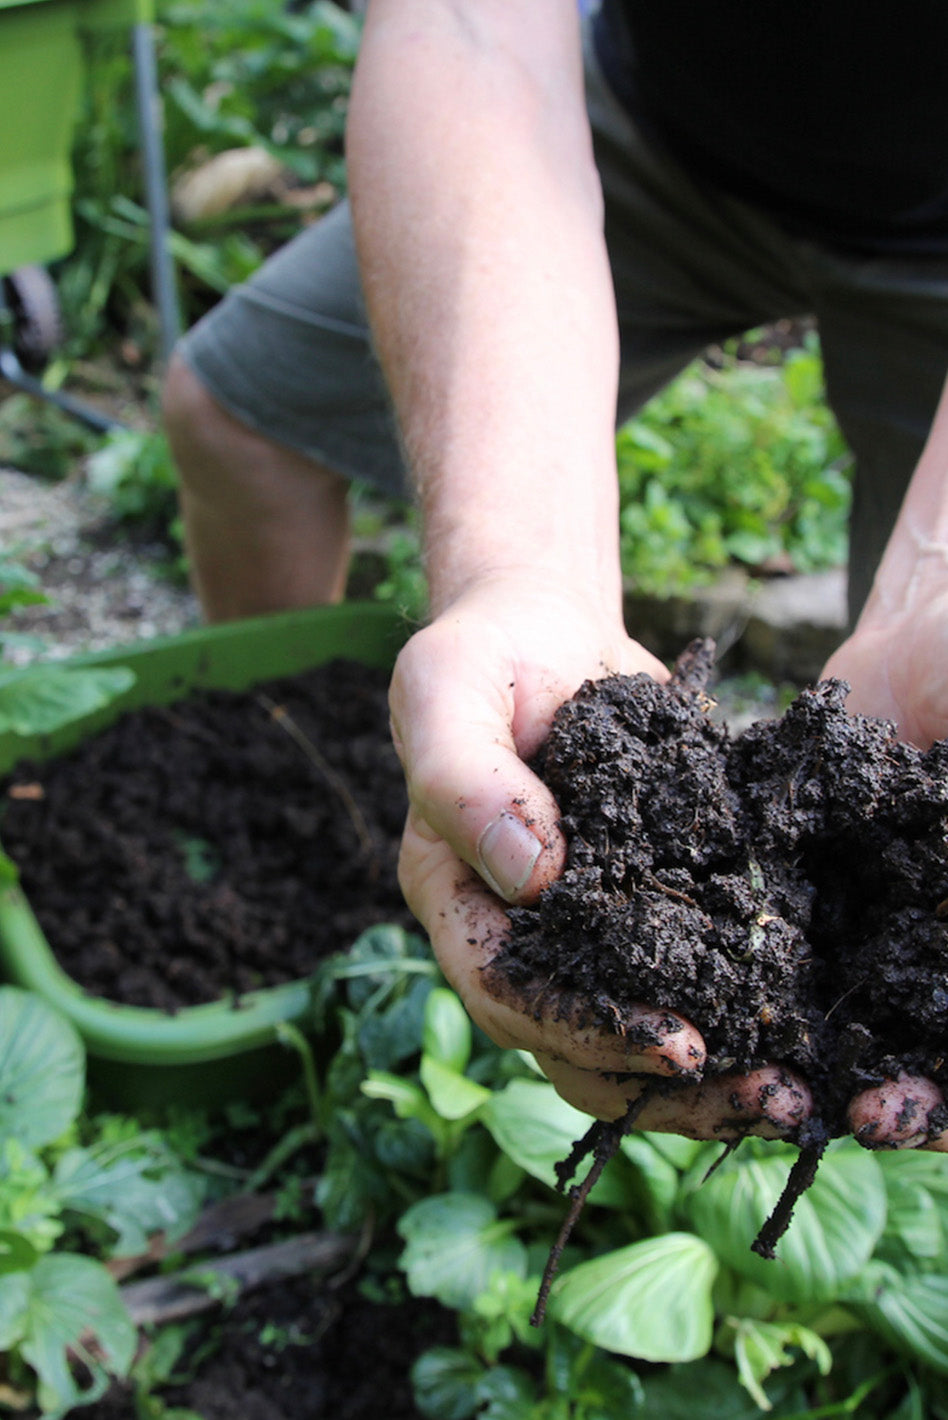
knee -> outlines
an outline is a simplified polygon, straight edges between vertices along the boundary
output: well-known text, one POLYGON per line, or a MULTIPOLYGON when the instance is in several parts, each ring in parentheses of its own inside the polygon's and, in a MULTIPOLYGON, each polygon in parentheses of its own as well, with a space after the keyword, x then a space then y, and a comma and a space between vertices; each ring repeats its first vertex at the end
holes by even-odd
POLYGON ((218 502, 222 497, 233 498, 240 492, 243 482, 254 482, 253 471, 260 463, 258 437, 217 402, 205 385, 179 355, 172 355, 162 388, 161 407, 162 421, 176 467, 182 493, 203 502, 218 502))
POLYGON ((216 429, 231 421, 207 390, 202 382, 179 355, 173 355, 169 363, 162 388, 161 411, 163 424, 174 453, 188 462, 188 454, 192 447, 217 442, 216 429))

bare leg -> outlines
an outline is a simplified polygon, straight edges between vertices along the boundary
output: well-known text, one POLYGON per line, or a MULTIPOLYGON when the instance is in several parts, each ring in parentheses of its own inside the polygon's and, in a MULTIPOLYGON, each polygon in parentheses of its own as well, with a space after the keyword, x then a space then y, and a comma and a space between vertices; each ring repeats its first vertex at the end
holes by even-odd
POLYGON ((348 483, 341 476, 291 449, 271 442, 238 421, 219 405, 181 359, 172 358, 165 385, 163 406, 166 429, 181 479, 180 498, 193 583, 208 621, 219 621, 341 600, 344 591, 349 557, 348 483))

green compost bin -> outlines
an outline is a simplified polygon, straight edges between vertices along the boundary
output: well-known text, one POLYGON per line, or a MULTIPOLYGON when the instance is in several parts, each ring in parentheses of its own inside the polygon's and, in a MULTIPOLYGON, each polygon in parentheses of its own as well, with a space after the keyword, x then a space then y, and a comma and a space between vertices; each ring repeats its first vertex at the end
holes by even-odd
POLYGON ((4 111, 0 149, 0 276, 25 265, 46 263, 69 252, 73 243, 71 200, 73 185, 71 147, 86 75, 84 35, 105 28, 127 28, 150 19, 151 0, 0 0, 0 98, 4 111))
MULTIPOLYGON (((271 1090, 296 1064, 277 1040, 281 1022, 305 1028, 311 1014, 315 977, 245 994, 238 1002, 227 1000, 183 1009, 172 1015, 156 1009, 116 1004, 86 993, 59 965, 24 893, 14 884, 0 889, 0 979, 37 993, 72 1022, 86 1044, 90 1081, 105 1102, 132 1109, 181 1101, 212 1106, 271 1090)), ((168 704, 200 688, 243 689, 264 679, 293 674, 341 656, 389 669, 408 634, 407 622, 392 608, 379 603, 352 602, 212 626, 109 651, 77 656, 72 665, 123 665, 135 671, 135 684, 108 706, 49 735, 21 736, 0 733, 0 777, 23 758, 43 758, 64 752, 115 721, 125 711, 143 706, 168 704)))

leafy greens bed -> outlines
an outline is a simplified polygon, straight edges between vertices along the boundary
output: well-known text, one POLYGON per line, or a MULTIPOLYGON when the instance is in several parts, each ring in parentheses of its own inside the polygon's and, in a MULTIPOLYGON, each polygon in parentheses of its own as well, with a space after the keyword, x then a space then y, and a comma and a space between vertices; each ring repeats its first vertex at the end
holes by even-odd
MULTIPOLYGON (((597 1183, 565 1257, 543 1328, 530 1326, 541 1269, 564 1212, 555 1190, 555 1167, 587 1124, 520 1056, 499 1051, 473 1028, 420 940, 395 927, 380 927, 324 966, 313 1026, 336 1045, 327 1057, 296 1038, 309 1088, 268 1110, 273 1138, 265 1163, 239 1182, 244 1191, 279 1185, 289 1232, 309 1208, 333 1234, 355 1234, 372 1243, 361 1269, 361 1290, 398 1299, 398 1285, 457 1314, 456 1340, 408 1357, 419 1413, 441 1420, 611 1420, 622 1412, 646 1418, 693 1415, 695 1393, 703 1395, 702 1420, 754 1416, 762 1408, 786 1418, 855 1414, 868 1417, 948 1417, 948 1177, 941 1157, 917 1153, 871 1155, 847 1139, 832 1143, 813 1187, 800 1202, 774 1264, 751 1253, 746 1238, 773 1208, 794 1150, 748 1139, 708 1177, 721 1147, 652 1134, 629 1134, 597 1183)), ((79 1383, 97 1390, 131 1368, 136 1336, 100 1258, 141 1246, 153 1229, 184 1230, 206 1194, 208 1176, 181 1162, 163 1135, 114 1120, 96 1133, 81 1114, 82 1052, 70 1029, 30 996, 6 987, 0 990, 2 1124, 0 1320, 8 1384, 37 1382, 43 1412, 60 1415, 77 1403, 79 1383), (90 1352, 78 1329, 92 1320, 102 1349, 90 1352), (77 1371, 67 1358, 79 1354, 89 1369, 77 1371)), ((159 1338, 134 1368, 153 1415, 163 1414, 159 1338)))

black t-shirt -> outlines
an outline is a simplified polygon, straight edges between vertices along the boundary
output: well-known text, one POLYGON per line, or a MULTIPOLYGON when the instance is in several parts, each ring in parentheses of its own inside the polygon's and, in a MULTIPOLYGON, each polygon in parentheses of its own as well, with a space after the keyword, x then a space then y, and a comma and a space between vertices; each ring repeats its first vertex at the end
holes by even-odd
POLYGON ((768 210, 794 233, 856 250, 932 254, 948 252, 948 0, 913 0, 902 6, 863 0, 796 0, 790 5, 748 0, 603 0, 595 31, 597 52, 609 83, 649 137, 664 144, 692 173, 768 210))

